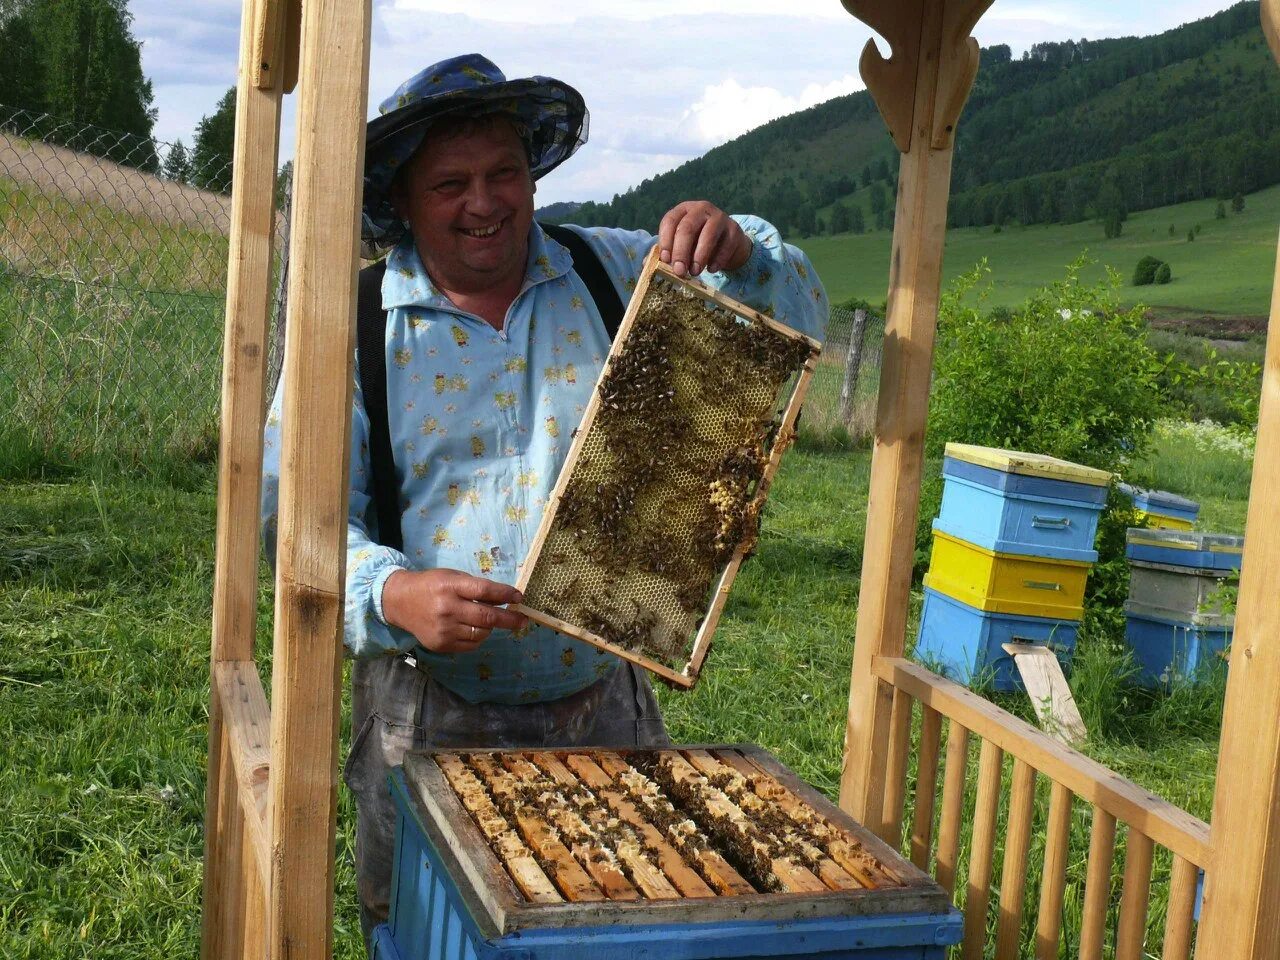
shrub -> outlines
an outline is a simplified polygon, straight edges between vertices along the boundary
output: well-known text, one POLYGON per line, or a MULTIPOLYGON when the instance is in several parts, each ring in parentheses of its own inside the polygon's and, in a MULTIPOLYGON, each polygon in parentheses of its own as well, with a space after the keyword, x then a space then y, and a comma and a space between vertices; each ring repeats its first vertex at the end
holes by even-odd
POLYGON ((1149 255, 1143 257, 1136 266, 1133 278, 1133 286, 1151 285, 1155 280, 1157 272, 1165 262, 1156 257, 1149 255))
POLYGON ((964 301, 990 272, 984 263, 955 282, 941 300, 937 358, 930 410, 928 444, 931 455, 938 455, 949 440, 1044 453, 1108 470, 1144 452, 1164 402, 1159 380, 1163 364, 1147 342, 1142 308, 1119 309, 1114 300, 1117 277, 1096 286, 1084 286, 1078 277, 1086 262, 1080 259, 1069 267, 1066 279, 1036 293, 1018 310, 995 315, 982 310, 983 292, 975 305, 964 301))
POLYGON ((1159 285, 1164 285, 1170 283, 1172 279, 1172 273, 1170 265, 1166 262, 1162 262, 1157 269, 1154 276, 1155 283, 1159 285))

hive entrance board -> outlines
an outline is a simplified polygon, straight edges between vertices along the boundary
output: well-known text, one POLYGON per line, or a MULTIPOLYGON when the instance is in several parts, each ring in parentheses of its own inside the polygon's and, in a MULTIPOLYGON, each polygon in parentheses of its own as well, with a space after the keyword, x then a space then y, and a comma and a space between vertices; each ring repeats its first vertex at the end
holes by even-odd
POLYGON ((408 754, 403 767, 425 830, 438 850, 449 850, 459 886, 499 934, 526 927, 571 926, 575 924, 680 922, 692 919, 769 919, 905 912, 945 912, 950 906, 941 888, 758 748, 739 745, 628 751, 593 749, 530 751, 456 751, 408 754))
POLYGON ((760 510, 791 434, 821 346, 817 342, 694 281, 678 277, 654 253, 650 254, 516 585, 526 600, 517 608, 532 620, 636 662, 677 686, 690 687, 695 683, 732 582, 744 556, 754 546, 760 510))

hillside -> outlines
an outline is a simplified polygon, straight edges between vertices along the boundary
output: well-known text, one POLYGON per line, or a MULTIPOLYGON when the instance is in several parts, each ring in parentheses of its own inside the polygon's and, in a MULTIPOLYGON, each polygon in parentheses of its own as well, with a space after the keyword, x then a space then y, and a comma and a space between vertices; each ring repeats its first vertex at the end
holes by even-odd
MULTIPOLYGON (((1102 280, 1107 266, 1117 270, 1124 282, 1119 294, 1123 302, 1148 304, 1158 317, 1206 335, 1227 338, 1246 336, 1264 330, 1276 257, 1276 225, 1280 220, 1280 185, 1246 197, 1244 212, 1216 219, 1216 200, 1200 200, 1132 214, 1120 238, 1107 240, 1093 222, 1062 225, 1006 226, 997 234, 992 227, 949 229, 944 260, 944 283, 986 258, 992 271, 991 305, 1014 306, 1036 290, 1062 277, 1066 266, 1083 253, 1097 261, 1083 273, 1088 280, 1102 280), (1149 253, 1170 263, 1175 280, 1167 286, 1130 287, 1129 283, 1138 260, 1149 253), (1193 242, 1186 236, 1197 224, 1201 229, 1193 242)), ((891 239, 888 230, 864 234, 802 239, 797 242, 811 258, 834 302, 856 297, 880 304, 886 295, 891 239)))
MULTIPOLYGON (((1071 223, 1111 216, 1120 223, 1129 212, 1211 197, 1228 197, 1280 183, 1280 80, 1260 32, 1258 2, 1249 0, 1213 16, 1152 37, 1039 44, 1016 60, 1006 46, 983 50, 983 67, 961 124, 957 145, 951 223, 957 225, 1071 223)), ((705 197, 730 210, 760 212, 794 236, 889 225, 897 156, 870 95, 863 91, 775 120, 603 204, 586 204, 572 216, 581 222, 652 227, 671 204, 691 196, 705 197)))

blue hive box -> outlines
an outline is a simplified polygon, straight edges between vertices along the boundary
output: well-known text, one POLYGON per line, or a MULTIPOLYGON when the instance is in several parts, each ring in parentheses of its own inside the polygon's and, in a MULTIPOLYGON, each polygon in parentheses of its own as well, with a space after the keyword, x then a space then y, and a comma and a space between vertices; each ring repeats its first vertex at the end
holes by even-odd
POLYGON ((772 775, 834 827, 856 829, 865 850, 902 882, 898 889, 823 890, 817 893, 763 893, 656 900, 533 903, 524 898, 449 784, 432 754, 411 754, 390 776, 390 789, 399 812, 390 919, 374 932, 373 955, 378 960, 599 960, 710 960, 714 958, 810 957, 825 960, 941 960, 962 935, 962 919, 942 889, 756 747, 703 747, 721 757, 731 750, 772 775))
POLYGON ((1143 489, 1120 483, 1119 488, 1132 502, 1136 510, 1149 518, 1151 527, 1169 529, 1190 530, 1198 517, 1200 506, 1197 502, 1166 491, 1155 491, 1143 489))
POLYGON ((938 529, 991 551, 1094 563, 1098 557, 1093 548, 1099 517, 1106 499, 1110 474, 1052 458, 959 444, 947 444, 943 467, 944 487, 938 529))
POLYGON ((1144 686, 1165 689, 1179 682, 1193 682, 1227 666, 1224 655, 1232 643, 1233 621, 1211 615, 1174 619, 1159 608, 1153 608, 1132 600, 1126 602, 1126 641, 1133 653, 1138 670, 1137 681, 1144 686))
POLYGON ((1173 530, 1156 530, 1144 528, 1130 528, 1127 532, 1126 556, 1131 560, 1228 572, 1241 568, 1245 538, 1240 536, 1173 530))
POLYGON ((914 659, 960 683, 971 685, 976 679, 998 691, 1021 690, 1022 682, 1012 658, 1002 647, 1007 643, 1026 643, 1051 646, 1064 665, 1069 664, 1074 650, 1079 626, 1078 622, 1045 618, 986 613, 927 587, 914 659))

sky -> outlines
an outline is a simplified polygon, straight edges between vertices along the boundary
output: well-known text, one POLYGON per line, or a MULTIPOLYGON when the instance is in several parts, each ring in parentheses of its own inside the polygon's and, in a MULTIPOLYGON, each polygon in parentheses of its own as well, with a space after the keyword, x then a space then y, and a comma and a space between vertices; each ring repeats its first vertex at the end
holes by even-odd
MULTIPOLYGON (((512 78, 537 74, 553 76, 582 91, 591 113, 589 142, 570 161, 539 182, 538 204, 569 200, 604 200, 769 120, 864 87, 856 72, 859 53, 872 33, 834 0, 650 0, 643 5, 569 0, 374 0, 370 77, 370 113, 402 81, 432 63, 461 53, 482 52, 512 78)), ((154 135, 166 143, 180 138, 189 145, 196 125, 235 81, 241 0, 130 0, 135 35, 142 43, 143 69, 153 83, 158 117, 154 135)), ((1231 0, 997 0, 975 31, 981 45, 1010 44, 1016 56, 1038 41, 1154 34, 1227 8, 1231 0)), ((294 122, 290 108, 282 135, 282 162, 293 154, 294 122)))

